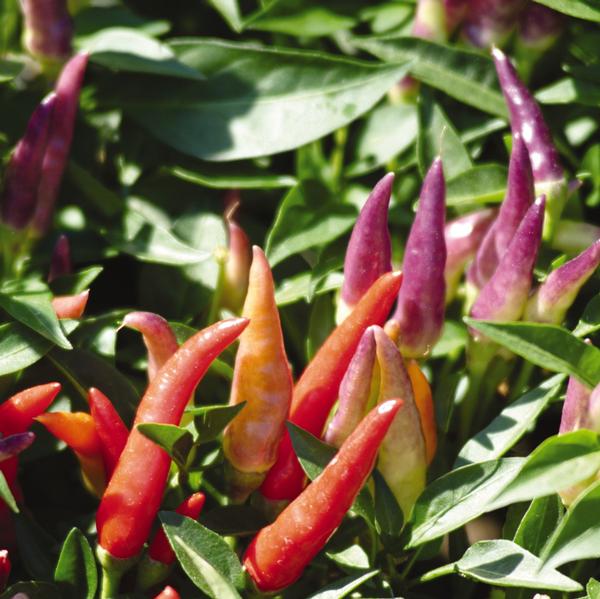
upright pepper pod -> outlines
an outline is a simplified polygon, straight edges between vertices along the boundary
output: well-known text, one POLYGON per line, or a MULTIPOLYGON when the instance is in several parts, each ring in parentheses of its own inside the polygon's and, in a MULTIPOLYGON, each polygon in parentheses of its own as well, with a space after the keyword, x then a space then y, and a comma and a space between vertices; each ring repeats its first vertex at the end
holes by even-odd
POLYGON ((246 550, 243 560, 244 566, 258 588, 264 592, 277 591, 291 584, 300 577, 306 566, 321 549, 338 526, 372 471, 379 447, 403 402, 391 399, 379 405, 370 412, 343 444, 336 455, 317 478, 290 504, 285 509, 273 523, 259 531, 246 550))
POLYGON ((467 263, 474 257, 486 233, 497 214, 496 210, 490 209, 483 209, 455 218, 447 223, 444 230, 444 235, 447 255, 444 273, 446 284, 446 302, 452 301, 461 276, 467 263))
POLYGON ((112 558, 132 558, 138 554, 147 538, 160 504, 166 483, 171 460, 166 452, 139 432, 135 425, 146 422, 178 425, 190 396, 212 362, 221 351, 235 340, 248 324, 246 319, 239 318, 221 321, 197 333, 185 342, 164 365, 152 380, 138 407, 133 428, 98 508, 96 521, 100 548, 112 558))
POLYGON ((489 280, 495 271, 502 256, 509 245, 523 218, 534 200, 534 186, 531 165, 527 148, 520 135, 516 134, 513 140, 513 146, 510 159, 507 192, 496 219, 484 237, 469 271, 469 282, 478 289, 482 288, 489 280))
MULTIPOLYGON (((545 202, 543 197, 535 201, 526 214, 492 277, 483 288, 472 306, 471 313, 472 318, 502 321, 518 320, 523 313, 532 283, 532 275, 541 239, 545 202)), ((478 332, 471 331, 477 340, 482 338, 478 332)))
POLYGON ((338 306, 337 321, 341 322, 380 276, 392 270, 391 261, 391 244, 388 226, 388 210, 394 179, 393 173, 387 173, 375 186, 366 201, 358 217, 353 229, 346 252, 344 266, 344 278, 338 306))
POLYGON ((406 366, 410 380, 416 407, 419 414, 420 422, 425 444, 427 463, 428 465, 432 462, 436 452, 437 446, 437 430, 433 397, 431 388, 427 379, 421 370, 416 360, 409 360, 406 366))
POLYGON ((378 467, 403 511, 405 519, 409 517, 412 506, 425 487, 427 466, 427 460, 424 436, 422 431, 419 413, 415 403, 412 386, 401 355, 397 347, 381 328, 376 328, 374 332, 380 383, 379 392, 379 402, 383 402, 393 397, 400 397, 405 405, 393 421, 387 434, 381 444, 379 452, 378 467))
MULTIPOLYGON (((359 302, 350 314, 330 335, 308 365, 294 388, 289 420, 298 426, 317 436, 321 436, 329 414, 337 398, 339 387, 361 337, 368 326, 383 323, 389 313, 402 281, 402 273, 387 273, 379 278, 359 302)), ((267 475, 261 487, 261 492, 268 500, 292 500, 301 492, 304 485, 305 476, 294 452, 289 435, 286 430, 279 446, 277 461, 267 475)))
POLYGON ((51 282, 57 278, 63 276, 70 274, 72 271, 70 244, 67 236, 63 234, 58 239, 53 249, 48 277, 48 282, 51 282))
POLYGON ((177 350, 179 346, 175 335, 166 319, 156 314, 149 312, 136 311, 127 314, 123 319, 122 326, 133 329, 141 333, 148 353, 148 379, 151 381, 160 369, 177 350))
POLYGON ((529 299, 525 311, 524 319, 528 321, 560 324, 564 319, 567 311, 575 300, 579 291, 584 284, 593 274, 600 264, 600 240, 598 240, 585 251, 575 258, 564 264, 549 274, 545 281, 540 285, 529 299))
POLYGON ((54 436, 63 441, 73 450, 81 466, 85 487, 100 498, 106 485, 106 473, 103 460, 101 442, 96 430, 92 416, 82 412, 52 412, 39 415, 36 420, 43 424, 54 436))
POLYGON ((283 434, 292 396, 293 382, 285 350, 278 310, 275 300, 273 279, 267 259, 259 247, 254 246, 248 291, 242 312, 243 316, 249 319, 250 323, 241 336, 236 356, 231 392, 230 405, 246 402, 242 410, 225 429, 223 441, 223 451, 230 467, 227 472, 231 497, 237 501, 242 501, 262 483, 268 471, 276 461, 278 446, 283 434))
POLYGON ((488 48, 495 45, 503 45, 506 40, 516 26, 519 16, 528 0, 471 0, 466 21, 463 30, 464 37, 473 45, 480 48, 488 48))
POLYGON ((534 177, 536 194, 546 196, 547 212, 544 224, 544 240, 551 240, 568 196, 568 188, 562 167, 548 127, 544 119, 540 108, 528 89, 519 78, 508 58, 500 49, 494 48, 492 52, 499 80, 509 110, 512 131, 521 135, 528 149, 534 177))
POLYGON ((400 338, 399 345, 403 355, 410 357, 421 357, 429 353, 441 334, 444 321, 445 299, 445 274, 446 250, 444 234, 445 218, 445 185, 441 158, 436 158, 426 175, 421 191, 418 209, 407 240, 403 264, 404 282, 399 292, 397 307, 391 319, 397 323, 400 338))
POLYGON ((90 290, 89 289, 80 293, 71 295, 56 296, 51 300, 52 306, 58 319, 78 319, 82 317, 88 302, 90 290))
POLYGON ((19 141, 12 154, 6 172, 2 200, 2 221, 14 229, 19 230, 25 228, 30 222, 34 213, 37 199, 39 179, 47 146, 53 112, 57 102, 57 95, 52 93, 43 100, 33 113, 29 121, 23 138, 19 141))

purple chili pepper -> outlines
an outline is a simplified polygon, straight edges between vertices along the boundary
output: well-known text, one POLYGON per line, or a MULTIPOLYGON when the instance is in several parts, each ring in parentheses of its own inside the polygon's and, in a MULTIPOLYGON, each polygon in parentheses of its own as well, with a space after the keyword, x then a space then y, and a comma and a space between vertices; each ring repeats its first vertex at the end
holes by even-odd
POLYGON ((494 45, 502 45, 515 27, 520 14, 525 6, 527 0, 470 0, 465 24, 463 28, 464 35, 469 42, 480 48, 488 48, 494 45))
POLYGON ((600 239, 581 254, 550 273, 546 279, 529 299, 525 311, 524 320, 544 323, 559 324, 563 321, 567 311, 574 301, 581 287, 589 279, 600 264, 600 239))
POLYGON ((562 14, 546 6, 531 1, 524 10, 519 22, 519 42, 525 47, 531 50, 540 51, 545 51, 554 43, 563 31, 564 21, 562 14))
POLYGON ((58 239, 54 247, 51 259, 48 280, 50 282, 59 277, 67 275, 72 272, 72 268, 70 252, 70 245, 67 236, 63 234, 58 239))
POLYGON ((387 173, 375 186, 366 201, 355 223, 347 248, 344 265, 344 279, 340 297, 338 316, 340 320, 353 308, 373 284, 382 274, 391 271, 391 243, 388 228, 388 210, 394 179, 393 173, 387 173))
POLYGON ((449 36, 451 35, 465 17, 468 5, 468 0, 444 0, 445 13, 446 19, 446 30, 449 36))
POLYGON ((42 101, 33 113, 28 123, 26 131, 23 137, 18 143, 11 157, 6 174, 2 202, 2 220, 15 229, 21 229, 28 225, 34 213, 36 202, 38 184, 51 126, 52 115, 57 103, 57 95, 52 93, 42 101))
POLYGON ((510 243, 524 216, 534 200, 534 191, 533 176, 528 151, 520 135, 515 135, 510 160, 506 197, 502 203, 496 220, 488 230, 483 240, 469 271, 469 281, 479 289, 483 287, 492 276, 500 260, 510 243))
POLYGON ((17 455, 29 447, 35 439, 35 433, 27 431, 27 432, 13 434, 6 437, 0 438, 0 462, 2 462, 17 455))
POLYGON ((427 174, 422 187, 416 215, 407 240, 403 264, 404 280, 399 293, 397 307, 392 319, 397 323, 400 337, 399 346, 404 355, 410 357, 421 357, 429 352, 440 336, 444 320, 445 298, 445 278, 446 248, 444 235, 445 219, 445 184, 441 159, 437 157, 434 161, 427 174))
POLYGON ((497 213, 495 209, 488 208, 470 213, 452 220, 446 224, 444 232, 447 255, 445 269, 446 291, 446 302, 450 301, 454 294, 460 278, 468 261, 474 256, 497 213))
POLYGON ((20 0, 25 22, 24 44, 27 50, 35 57, 44 62, 63 62, 72 54, 73 23, 67 8, 67 0, 20 0))
POLYGON ((48 142, 43 161, 41 176, 39 181, 36 210, 32 221, 32 225, 35 231, 40 234, 46 231, 50 223, 62 178, 68 159, 75 123, 79 100, 79 96, 88 60, 88 53, 79 53, 69 60, 63 68, 55 87, 57 101, 53 112, 48 142))
POLYGON ((545 194, 547 199, 547 213, 544 225, 544 239, 551 240, 568 196, 568 188, 558 154, 552 140, 550 130, 545 122, 540 108, 527 88, 519 78, 513 66, 505 54, 495 47, 492 52, 501 87, 509 109, 512 132, 521 135, 527 147, 531 162, 537 194, 545 194))
MULTIPOLYGON (((559 430, 559 434, 563 434, 569 432, 578 430, 582 428, 589 428, 591 423, 589 421, 589 406, 592 390, 578 380, 574 377, 569 377, 565 399, 563 405, 559 430)), ((588 339, 586 343, 590 343, 588 339)))
MULTIPOLYGON (((493 275, 480 292, 471 309, 471 317, 478 319, 500 321, 507 321, 518 320, 524 311, 532 282, 532 274, 540 244, 544 215, 545 200, 543 196, 536 200, 527 212, 493 275)), ((482 339, 481 335, 476 331, 471 331, 476 339, 482 339)))
POLYGON ((365 330, 340 385, 338 407, 334 417, 328 426, 324 439, 328 443, 338 448, 356 427, 368 410, 375 359, 375 348, 374 325, 365 330))
POLYGON ((563 219, 558 223, 555 235, 552 241, 552 248, 563 252, 573 254, 583 251, 597 240, 600 239, 600 227, 589 223, 573 221, 563 219))

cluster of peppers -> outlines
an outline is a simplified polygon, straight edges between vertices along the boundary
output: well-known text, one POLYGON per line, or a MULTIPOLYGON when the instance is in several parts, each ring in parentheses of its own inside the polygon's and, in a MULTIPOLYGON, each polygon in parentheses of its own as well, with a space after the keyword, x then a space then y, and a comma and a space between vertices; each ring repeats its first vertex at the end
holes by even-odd
MULTIPOLYGON (((87 488, 101 498, 97 514, 98 553, 105 572, 102 594, 107 597, 118 594, 121 574, 138 560, 147 542, 149 547, 138 569, 142 586, 155 587, 165 580, 176 557, 161 529, 150 536, 168 481, 171 457, 136 428, 140 423, 180 424, 186 405, 214 358, 238 339, 230 404, 246 403, 223 433, 223 452, 227 460, 227 483, 231 501, 242 502, 257 492, 280 514, 251 540, 242 559, 247 572, 261 592, 278 591, 294 582, 340 524, 374 467, 378 468, 407 519, 426 482, 427 468, 436 451, 436 428, 430 387, 416 360, 426 358, 442 333, 446 303, 453 298, 462 273, 467 269, 467 306, 474 319, 561 322, 578 291, 600 263, 600 240, 551 273, 532 293, 533 271, 540 242, 560 237, 558 222, 570 189, 540 110, 503 52, 494 48, 493 56, 511 117, 513 138, 507 193, 499 211, 483 210, 445 223, 445 185, 442 161, 436 158, 424 180, 416 216, 405 246, 402 274, 393 271, 387 216, 394 179, 389 173, 374 188, 361 211, 348 244, 337 313, 338 324, 295 383, 286 356, 270 267, 260 247, 250 248, 248 238, 228 211, 229 251, 224 270, 224 299, 229 309, 242 315, 215 323, 179 345, 168 323, 155 313, 133 312, 122 323, 140 332, 148 351, 148 386, 129 431, 108 398, 98 389, 89 390, 90 413, 45 412, 61 388, 57 382, 23 391, 0 405, 0 468, 18 501, 17 454, 34 441, 28 429, 35 418, 76 452, 87 488), (338 448, 336 456, 309 485, 284 424, 287 420, 338 448)), ((67 62, 51 95, 39 105, 10 160, 2 203, 2 220, 10 229, 39 235, 47 228, 67 158, 87 56, 80 53, 67 62)), ((591 390, 571 380, 560 432, 586 427, 597 429, 599 389, 591 390)), ((425 38, 433 5, 443 8, 447 32, 458 26, 466 2, 420 2, 415 26, 425 38)), ((498 10, 499 2, 474 2, 463 30, 473 39, 490 41, 486 11, 498 10)), ((33 53, 47 52, 49 40, 36 38, 35 2, 28 3, 27 39, 33 53)), ((50 278, 65 274, 70 268, 68 242, 61 238, 54 253, 50 278)), ((86 301, 58 297, 55 306, 58 316, 81 317, 86 301)), ((198 491, 181 502, 178 513, 197 519, 205 497, 198 491)), ((511 2, 513 17, 494 20, 495 28, 537 8, 524 2, 511 2)), ((7 552, 0 552, 0 578, 11 569, 7 552)), ((157 597, 177 597, 177 592, 167 586, 157 597)), ((473 331, 475 345, 490 343, 473 331)), ((55 47, 59 56, 64 41, 59 34, 55 47)), ((0 513, 0 523, 10 526, 10 520, 0 513)))

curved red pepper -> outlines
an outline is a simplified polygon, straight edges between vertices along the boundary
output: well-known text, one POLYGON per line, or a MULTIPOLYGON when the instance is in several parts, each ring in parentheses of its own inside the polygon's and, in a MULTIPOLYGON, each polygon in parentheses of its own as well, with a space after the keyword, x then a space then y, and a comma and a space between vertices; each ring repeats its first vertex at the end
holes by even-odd
POLYGON ((179 593, 171 586, 167 585, 154 599, 180 599, 179 593))
POLYGON ((147 538, 161 502, 171 461, 167 453, 139 432, 135 425, 145 422, 178 425, 189 398, 211 363, 221 351, 236 339, 248 324, 247 319, 237 318, 219 322, 195 334, 168 360, 151 382, 138 408, 134 426, 98 509, 96 521, 100 546, 110 555, 117 558, 128 558, 137 555, 147 538))
POLYGON ((389 400, 379 405, 370 412, 342 445, 337 454, 321 473, 279 516, 274 523, 262 529, 254 538, 246 551, 243 562, 246 569, 260 590, 264 592, 276 591, 289 585, 299 578, 307 565, 322 548, 341 522, 372 470, 381 443, 402 404, 401 400, 389 400))
MULTIPOLYGON (((304 371, 294 390, 289 420, 309 432, 320 437, 329 414, 337 398, 339 387, 365 329, 370 325, 383 323, 387 317, 399 291, 402 280, 401 272, 383 274, 371 287, 344 321, 332 332, 304 371)), ((304 474, 293 450, 289 435, 286 431, 280 444, 277 462, 269 472, 260 490, 265 497, 272 500, 292 500, 301 492, 304 485, 304 474)))

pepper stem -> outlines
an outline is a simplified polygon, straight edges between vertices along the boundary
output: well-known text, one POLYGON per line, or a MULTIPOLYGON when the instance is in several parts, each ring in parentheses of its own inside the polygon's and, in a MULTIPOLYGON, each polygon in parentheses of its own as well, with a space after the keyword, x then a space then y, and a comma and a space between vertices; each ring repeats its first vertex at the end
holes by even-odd
POLYGON ((123 576, 138 560, 140 556, 136 556, 129 558, 118 558, 113 556, 98 544, 96 551, 97 557, 102 569, 102 577, 101 584, 100 599, 113 599, 118 595, 120 583, 123 576))

